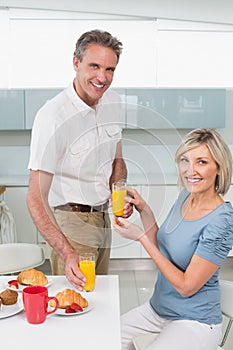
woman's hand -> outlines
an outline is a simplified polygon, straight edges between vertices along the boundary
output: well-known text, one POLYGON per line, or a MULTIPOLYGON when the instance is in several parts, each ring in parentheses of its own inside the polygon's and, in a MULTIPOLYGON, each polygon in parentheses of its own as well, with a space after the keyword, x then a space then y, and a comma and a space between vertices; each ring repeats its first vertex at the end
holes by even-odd
POLYGON ((147 205, 145 201, 144 200, 135 189, 129 188, 127 186, 127 193, 126 202, 132 204, 130 205, 134 205, 136 209, 140 214, 146 206, 147 205))
MULTIPOLYGON (((133 213, 133 204, 132 204, 128 202, 127 201, 124 207, 123 217, 126 218, 130 217, 133 213)), ((126 198, 128 198, 127 196, 126 198)))
POLYGON ((121 217, 114 217, 113 224, 114 229, 123 237, 128 239, 135 240, 140 240, 145 234, 145 232, 138 226, 128 221, 121 217))

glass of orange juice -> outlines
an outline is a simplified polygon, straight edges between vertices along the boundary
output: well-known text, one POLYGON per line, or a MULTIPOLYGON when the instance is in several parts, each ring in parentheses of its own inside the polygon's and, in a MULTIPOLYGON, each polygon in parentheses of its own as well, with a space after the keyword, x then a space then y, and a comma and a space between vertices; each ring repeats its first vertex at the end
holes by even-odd
POLYGON ((86 279, 86 283, 84 287, 82 288, 86 291, 93 291, 95 286, 95 276, 96 278, 95 271, 95 254, 93 253, 82 253, 84 254, 80 254, 79 261, 79 267, 82 273, 85 275, 86 279))
POLYGON ((126 203, 124 199, 125 198, 127 194, 126 185, 125 181, 122 180, 112 184, 112 210, 114 215, 119 217, 123 215, 124 207, 125 203, 126 203))

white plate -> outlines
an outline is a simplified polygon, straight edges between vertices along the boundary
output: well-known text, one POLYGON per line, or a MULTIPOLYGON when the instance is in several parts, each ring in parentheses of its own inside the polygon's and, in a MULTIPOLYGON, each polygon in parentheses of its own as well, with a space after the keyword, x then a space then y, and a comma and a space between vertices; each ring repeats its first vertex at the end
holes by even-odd
POLYGON ((2 305, 2 309, 0 311, 0 319, 9 317, 17 314, 23 310, 23 305, 21 296, 19 293, 17 303, 16 303, 12 305, 2 305))
MULTIPOLYGON (((8 280, 4 285, 7 289, 19 292, 22 292, 23 289, 29 285, 23 285, 19 283, 18 284, 19 288, 18 289, 11 287, 8 285, 8 280)), ((48 279, 48 283, 44 286, 47 287, 51 286, 52 282, 52 279, 51 279, 47 277, 48 279)), ((13 279, 9 279, 9 281, 11 280, 13 279)))
POLYGON ((83 311, 79 311, 72 313, 65 313, 65 309, 60 309, 62 308, 57 309, 57 310, 54 314, 54 315, 65 316, 75 316, 84 314, 90 311, 94 308, 95 304, 93 300, 88 300, 88 307, 84 308, 83 311))

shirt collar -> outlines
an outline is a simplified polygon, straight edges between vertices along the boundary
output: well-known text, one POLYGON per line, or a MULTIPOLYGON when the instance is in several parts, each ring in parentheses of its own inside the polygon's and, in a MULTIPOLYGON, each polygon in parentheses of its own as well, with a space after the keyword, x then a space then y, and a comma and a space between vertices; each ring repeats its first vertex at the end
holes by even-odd
POLYGON ((70 99, 75 107, 80 111, 81 111, 83 115, 85 115, 89 113, 91 111, 93 111, 93 109, 89 106, 79 97, 74 88, 73 82, 67 87, 66 92, 67 94, 70 99))

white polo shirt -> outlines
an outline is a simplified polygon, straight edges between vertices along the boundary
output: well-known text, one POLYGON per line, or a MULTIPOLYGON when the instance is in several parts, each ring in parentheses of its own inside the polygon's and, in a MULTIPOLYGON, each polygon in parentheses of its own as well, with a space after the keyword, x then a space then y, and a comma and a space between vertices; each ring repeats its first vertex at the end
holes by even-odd
POLYGON ((72 84, 45 104, 38 112, 33 125, 30 152, 30 156, 28 168, 34 170, 41 170, 54 174, 49 196, 49 205, 55 206, 70 202, 92 205, 97 205, 105 203, 110 197, 109 178, 112 171, 112 163, 115 157, 116 145, 121 139, 123 116, 121 100, 119 95, 111 90, 107 90, 99 102, 95 110, 91 108, 87 105, 79 98, 72 84))

